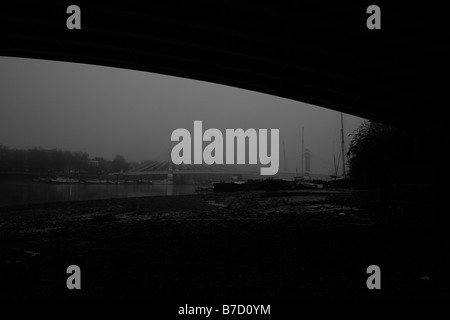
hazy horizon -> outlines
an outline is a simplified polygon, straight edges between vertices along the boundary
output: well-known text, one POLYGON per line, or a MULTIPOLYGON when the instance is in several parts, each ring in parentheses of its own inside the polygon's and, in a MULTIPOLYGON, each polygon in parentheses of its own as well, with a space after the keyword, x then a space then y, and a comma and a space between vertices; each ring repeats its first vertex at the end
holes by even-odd
MULTIPOLYGON (((127 161, 140 162, 147 160, 168 160, 168 151, 173 144, 170 140, 171 132, 178 128, 185 128, 192 132, 194 120, 203 120, 203 131, 209 128, 228 129, 280 129, 280 171, 284 171, 283 142, 286 150, 287 168, 291 172, 300 167, 301 142, 301 131, 303 126, 305 133, 305 147, 311 151, 311 172, 325 174, 333 173, 333 157, 340 154, 340 113, 332 110, 266 94, 212 83, 146 72, 92 65, 22 58, 0 57, 0 67, 3 71, 0 75, 1 97, 0 144, 15 149, 29 149, 34 147, 87 152, 91 158, 100 157, 111 160, 118 154, 123 155, 127 161)), ((351 139, 348 134, 353 132, 364 119, 344 114, 345 141, 347 150, 351 139)))

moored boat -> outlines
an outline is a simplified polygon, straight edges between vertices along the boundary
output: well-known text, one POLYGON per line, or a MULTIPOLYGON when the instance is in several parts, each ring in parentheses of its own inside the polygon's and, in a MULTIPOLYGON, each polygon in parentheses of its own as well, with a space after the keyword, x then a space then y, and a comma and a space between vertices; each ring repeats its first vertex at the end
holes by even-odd
POLYGON ((214 191, 214 187, 200 186, 199 186, 194 189, 198 192, 203 192, 214 191))
POLYGON ((60 177, 56 177, 58 178, 50 179, 49 178, 49 182, 54 183, 64 183, 69 184, 74 183, 78 183, 79 181, 78 179, 72 178, 60 177))
POLYGON ((107 180, 97 179, 87 179, 89 180, 85 180, 85 183, 96 184, 105 184, 109 182, 107 180))
POLYGON ((165 179, 161 180, 155 180, 153 181, 153 185, 172 185, 173 183, 173 181, 168 179, 165 179))

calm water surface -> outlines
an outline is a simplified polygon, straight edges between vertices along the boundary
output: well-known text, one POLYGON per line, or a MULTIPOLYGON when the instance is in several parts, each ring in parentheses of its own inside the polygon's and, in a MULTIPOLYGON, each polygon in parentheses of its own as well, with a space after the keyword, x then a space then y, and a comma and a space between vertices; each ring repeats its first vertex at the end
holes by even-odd
POLYGON ((96 199, 119 198, 170 195, 176 195, 191 194, 195 192, 196 185, 156 185, 134 184, 122 184, 118 185, 106 184, 59 184, 37 183, 25 181, 0 181, 0 206, 23 204, 42 203, 62 201, 94 200, 96 199))

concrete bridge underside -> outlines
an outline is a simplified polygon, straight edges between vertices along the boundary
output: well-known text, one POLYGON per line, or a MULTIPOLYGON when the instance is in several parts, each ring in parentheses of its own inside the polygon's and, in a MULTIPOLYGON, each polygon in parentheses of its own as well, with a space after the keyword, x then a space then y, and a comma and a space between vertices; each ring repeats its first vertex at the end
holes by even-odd
POLYGON ((232 2, 226 1, 151 1, 146 4, 98 2, 77 2, 81 9, 81 30, 68 30, 66 24, 68 3, 58 1, 25 1, 17 0, 0 9, 0 55, 35 58, 93 64, 146 71, 218 83, 256 91, 296 100, 366 118, 410 127, 429 126, 446 120, 442 108, 447 102, 449 39, 449 21, 446 11, 429 2, 425 5, 378 3, 381 9, 381 30, 369 30, 366 26, 367 8, 372 2, 332 1, 292 1, 288 4, 276 2, 264 4, 259 1, 232 2))

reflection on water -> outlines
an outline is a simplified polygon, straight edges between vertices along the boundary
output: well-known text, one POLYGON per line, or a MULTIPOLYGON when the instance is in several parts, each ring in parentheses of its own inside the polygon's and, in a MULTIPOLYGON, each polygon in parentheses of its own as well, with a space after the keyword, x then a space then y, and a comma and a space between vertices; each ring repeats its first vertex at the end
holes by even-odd
POLYGON ((0 181, 0 206, 19 204, 41 203, 63 201, 92 200, 98 199, 117 198, 168 195, 174 195, 191 194, 195 192, 195 185, 161 185, 125 184, 118 185, 110 184, 56 184, 38 183, 19 181, 0 181))

